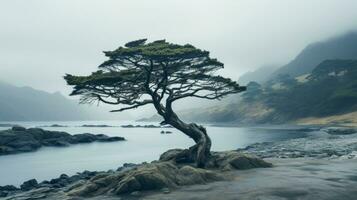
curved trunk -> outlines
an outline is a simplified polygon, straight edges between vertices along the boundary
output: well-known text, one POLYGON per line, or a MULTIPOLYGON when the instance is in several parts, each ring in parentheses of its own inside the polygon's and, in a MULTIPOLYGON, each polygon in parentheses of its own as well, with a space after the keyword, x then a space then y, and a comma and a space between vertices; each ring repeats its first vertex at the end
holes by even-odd
POLYGON ((211 140, 207 134, 206 129, 202 126, 198 125, 194 123, 187 124, 182 121, 178 118, 176 114, 172 114, 169 119, 166 119, 165 122, 171 125, 181 131, 188 136, 194 140, 196 144, 188 149, 184 151, 176 157, 176 161, 179 162, 195 162, 197 166, 202 168, 205 167, 207 161, 210 156, 211 142, 211 140))

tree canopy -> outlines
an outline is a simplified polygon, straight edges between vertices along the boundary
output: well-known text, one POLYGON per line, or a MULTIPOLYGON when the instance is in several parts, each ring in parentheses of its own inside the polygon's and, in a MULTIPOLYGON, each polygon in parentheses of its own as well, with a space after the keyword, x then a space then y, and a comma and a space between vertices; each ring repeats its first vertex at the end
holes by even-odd
POLYGON ((180 99, 188 97, 193 97, 207 99, 220 99, 226 95, 243 91, 245 88, 238 85, 234 80, 213 74, 219 69, 223 68, 223 64, 216 59, 210 58, 208 51, 201 50, 189 44, 183 45, 173 44, 161 39, 147 44, 146 39, 142 39, 126 43, 124 47, 120 47, 113 51, 105 51, 104 53, 109 59, 99 66, 99 70, 88 76, 76 76, 68 74, 64 77, 68 84, 74 86, 73 92, 70 95, 80 95, 82 103, 102 102, 114 105, 127 105, 112 112, 121 111, 140 107, 149 104, 154 104, 159 114, 164 115, 171 110, 172 103, 180 99))

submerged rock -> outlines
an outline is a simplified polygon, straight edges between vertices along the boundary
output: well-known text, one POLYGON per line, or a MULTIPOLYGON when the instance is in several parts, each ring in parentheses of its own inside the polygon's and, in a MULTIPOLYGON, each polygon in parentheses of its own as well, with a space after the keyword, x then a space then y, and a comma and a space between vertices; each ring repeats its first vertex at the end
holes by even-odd
POLYGON ((50 131, 44 130, 40 128, 31 128, 27 129, 19 126, 16 126, 8 130, 0 131, 0 155, 12 154, 15 153, 35 151, 36 150, 43 146, 48 146, 59 147, 68 146, 73 144, 97 142, 106 142, 121 141, 126 140, 122 137, 111 137, 101 134, 96 134, 98 135, 88 133, 71 135, 71 134, 65 132, 55 131, 50 131))

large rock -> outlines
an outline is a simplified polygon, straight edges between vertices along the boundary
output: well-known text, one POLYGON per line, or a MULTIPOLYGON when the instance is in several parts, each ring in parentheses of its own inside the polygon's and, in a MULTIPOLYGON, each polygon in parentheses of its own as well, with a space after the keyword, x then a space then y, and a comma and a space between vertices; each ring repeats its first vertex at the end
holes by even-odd
POLYGON ((38 183, 36 179, 32 179, 30 180, 29 180, 25 182, 20 186, 21 190, 27 191, 38 187, 38 183))
POLYGON ((226 170, 231 170, 235 169, 239 170, 243 170, 255 168, 265 168, 272 167, 272 164, 265 161, 264 160, 252 155, 242 153, 235 151, 226 151, 224 152, 213 152, 212 155, 211 161, 211 166, 221 168, 219 169, 226 170))
POLYGON ((126 171, 122 171, 111 174, 100 174, 92 178, 87 183, 82 185, 77 188, 73 188, 69 193, 69 195, 76 196, 89 196, 107 194, 127 194, 135 191, 156 190, 166 188, 176 188, 179 186, 184 185, 201 184, 213 181, 226 179, 218 173, 210 170, 195 168, 187 165, 181 167, 177 166, 171 162, 155 162, 148 164, 144 164, 126 171))
POLYGON ((84 143, 97 142, 110 142, 126 140, 122 137, 111 137, 101 134, 96 135, 88 133, 72 135, 68 133, 59 131, 49 131, 38 128, 31 128, 27 129, 19 126, 16 126, 11 129, 2 131, 0 131, 0 155, 11 154, 15 153, 24 152, 34 151, 43 146, 68 146, 72 144, 84 143))

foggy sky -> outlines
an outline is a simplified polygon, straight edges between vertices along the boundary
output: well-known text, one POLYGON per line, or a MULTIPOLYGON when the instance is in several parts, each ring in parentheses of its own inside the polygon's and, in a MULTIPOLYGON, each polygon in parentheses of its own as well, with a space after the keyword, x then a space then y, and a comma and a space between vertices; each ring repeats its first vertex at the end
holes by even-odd
POLYGON ((242 74, 268 64, 282 65, 290 60, 309 43, 325 39, 348 31, 357 29, 357 1, 351 0, 289 0, 248 0, 244 1, 234 0, 135 0, 119 1, 99 0, 95 1, 87 0, 1 0, 0 6, 0 80, 20 86, 27 86, 51 92, 60 91, 64 94, 68 94, 70 90, 61 77, 66 73, 81 75, 87 74, 95 70, 98 65, 105 60, 102 51, 114 49, 128 41, 144 38, 151 40, 166 39, 171 42, 183 44, 190 43, 200 48, 210 51, 212 56, 217 58, 225 64, 225 69, 220 73, 236 80, 242 74))

